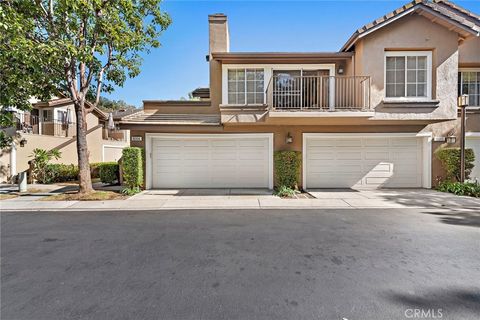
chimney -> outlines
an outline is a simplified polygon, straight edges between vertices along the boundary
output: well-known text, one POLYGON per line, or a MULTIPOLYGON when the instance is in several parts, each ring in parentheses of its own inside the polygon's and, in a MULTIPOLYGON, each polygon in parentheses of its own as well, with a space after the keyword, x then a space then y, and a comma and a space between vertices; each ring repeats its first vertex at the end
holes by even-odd
POLYGON ((227 16, 221 13, 209 15, 209 55, 214 52, 229 52, 229 34, 228 27, 227 16))

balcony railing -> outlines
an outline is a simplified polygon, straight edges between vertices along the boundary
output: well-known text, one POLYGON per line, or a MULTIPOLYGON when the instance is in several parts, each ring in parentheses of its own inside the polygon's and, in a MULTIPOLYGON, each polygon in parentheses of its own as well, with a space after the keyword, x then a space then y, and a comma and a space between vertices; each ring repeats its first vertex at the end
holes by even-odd
POLYGON ((123 130, 115 129, 111 130, 111 129, 104 128, 102 132, 102 137, 104 140, 123 141, 128 141, 128 135, 127 130, 123 130))
POLYGON ((270 109, 288 111, 301 110, 334 111, 370 111, 370 76, 297 76, 273 75, 269 82, 266 90, 267 104, 270 109))
POLYGON ((76 123, 65 123, 59 120, 39 121, 40 120, 38 116, 27 114, 23 114, 23 121, 17 118, 16 125, 17 130, 24 133, 33 134, 37 134, 53 136, 66 137, 73 137, 76 133, 76 123))

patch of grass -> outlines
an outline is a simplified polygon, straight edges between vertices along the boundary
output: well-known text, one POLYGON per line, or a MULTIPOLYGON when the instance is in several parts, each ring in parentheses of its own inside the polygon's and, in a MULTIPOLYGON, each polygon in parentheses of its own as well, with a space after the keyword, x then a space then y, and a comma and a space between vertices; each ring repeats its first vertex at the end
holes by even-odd
POLYGON ((463 196, 480 197, 480 184, 467 182, 466 183, 454 182, 445 181, 445 182, 440 183, 437 188, 438 191, 445 192, 454 193, 452 194, 463 196))
POLYGON ((27 193, 47 193, 51 190, 46 189, 36 188, 28 188, 27 193))
POLYGON ((291 188, 292 187, 284 186, 280 186, 275 190, 274 194, 282 198, 296 198, 296 194, 299 193, 298 191, 291 188))
POLYGON ((19 196, 16 194, 0 194, 0 201, 3 200, 4 200, 15 198, 19 196))
POLYGON ((115 200, 120 200, 128 198, 123 195, 115 192, 109 191, 96 191, 86 194, 80 194, 75 192, 73 193, 67 193, 50 196, 45 197, 39 200, 44 201, 92 201, 115 200))

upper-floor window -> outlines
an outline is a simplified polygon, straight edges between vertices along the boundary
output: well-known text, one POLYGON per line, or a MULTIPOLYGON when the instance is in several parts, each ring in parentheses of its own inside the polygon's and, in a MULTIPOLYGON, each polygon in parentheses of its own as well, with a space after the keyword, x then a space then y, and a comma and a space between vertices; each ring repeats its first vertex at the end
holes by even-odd
POLYGON ((469 106, 480 106, 480 69, 476 70, 470 70, 460 70, 459 75, 459 80, 458 91, 459 95, 468 94, 469 96, 469 106))
POLYGON ((389 99, 406 99, 410 100, 425 99, 431 99, 431 52, 422 52, 416 51, 400 52, 388 51, 385 55, 385 96, 389 99))
POLYGON ((241 105, 248 104, 264 104, 264 69, 228 69, 228 104, 237 104, 241 105))

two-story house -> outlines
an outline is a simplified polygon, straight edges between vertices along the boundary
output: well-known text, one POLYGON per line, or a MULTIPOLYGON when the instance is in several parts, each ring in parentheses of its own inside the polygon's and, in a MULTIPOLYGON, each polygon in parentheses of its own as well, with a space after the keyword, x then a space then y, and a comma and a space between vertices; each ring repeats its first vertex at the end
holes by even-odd
MULTIPOLYGON (((48 150, 57 149, 62 153, 61 158, 52 162, 67 164, 77 164, 76 137, 76 120, 73 102, 69 98, 57 97, 47 101, 38 101, 32 99, 32 109, 27 112, 12 109, 17 127, 9 129, 15 138, 12 147, 0 151, 0 183, 11 182, 17 173, 27 170, 34 149, 38 148, 48 150)), ((94 107, 92 112, 87 115, 87 140, 89 151, 89 158, 90 162, 118 161, 121 157, 123 148, 129 145, 129 131, 118 129, 118 117, 125 113, 116 113, 109 115, 94 107), (109 121, 113 122, 113 126, 109 127, 109 121)))
MULTIPOLYGON (((144 101, 143 112, 122 118, 120 126, 131 130, 132 144, 146 149, 146 188, 181 188, 252 187, 274 188, 273 152, 279 150, 295 150, 302 153, 301 185, 305 188, 429 188, 444 174, 433 154, 438 147, 458 145, 459 129, 457 101, 458 94, 469 94, 471 107, 468 113, 467 126, 468 146, 474 148, 480 160, 480 17, 446 0, 416 0, 358 29, 338 52, 230 52, 227 17, 222 14, 209 15, 209 45, 210 87, 196 90, 197 101, 144 101)), ((473 176, 480 179, 479 160, 473 176)))

